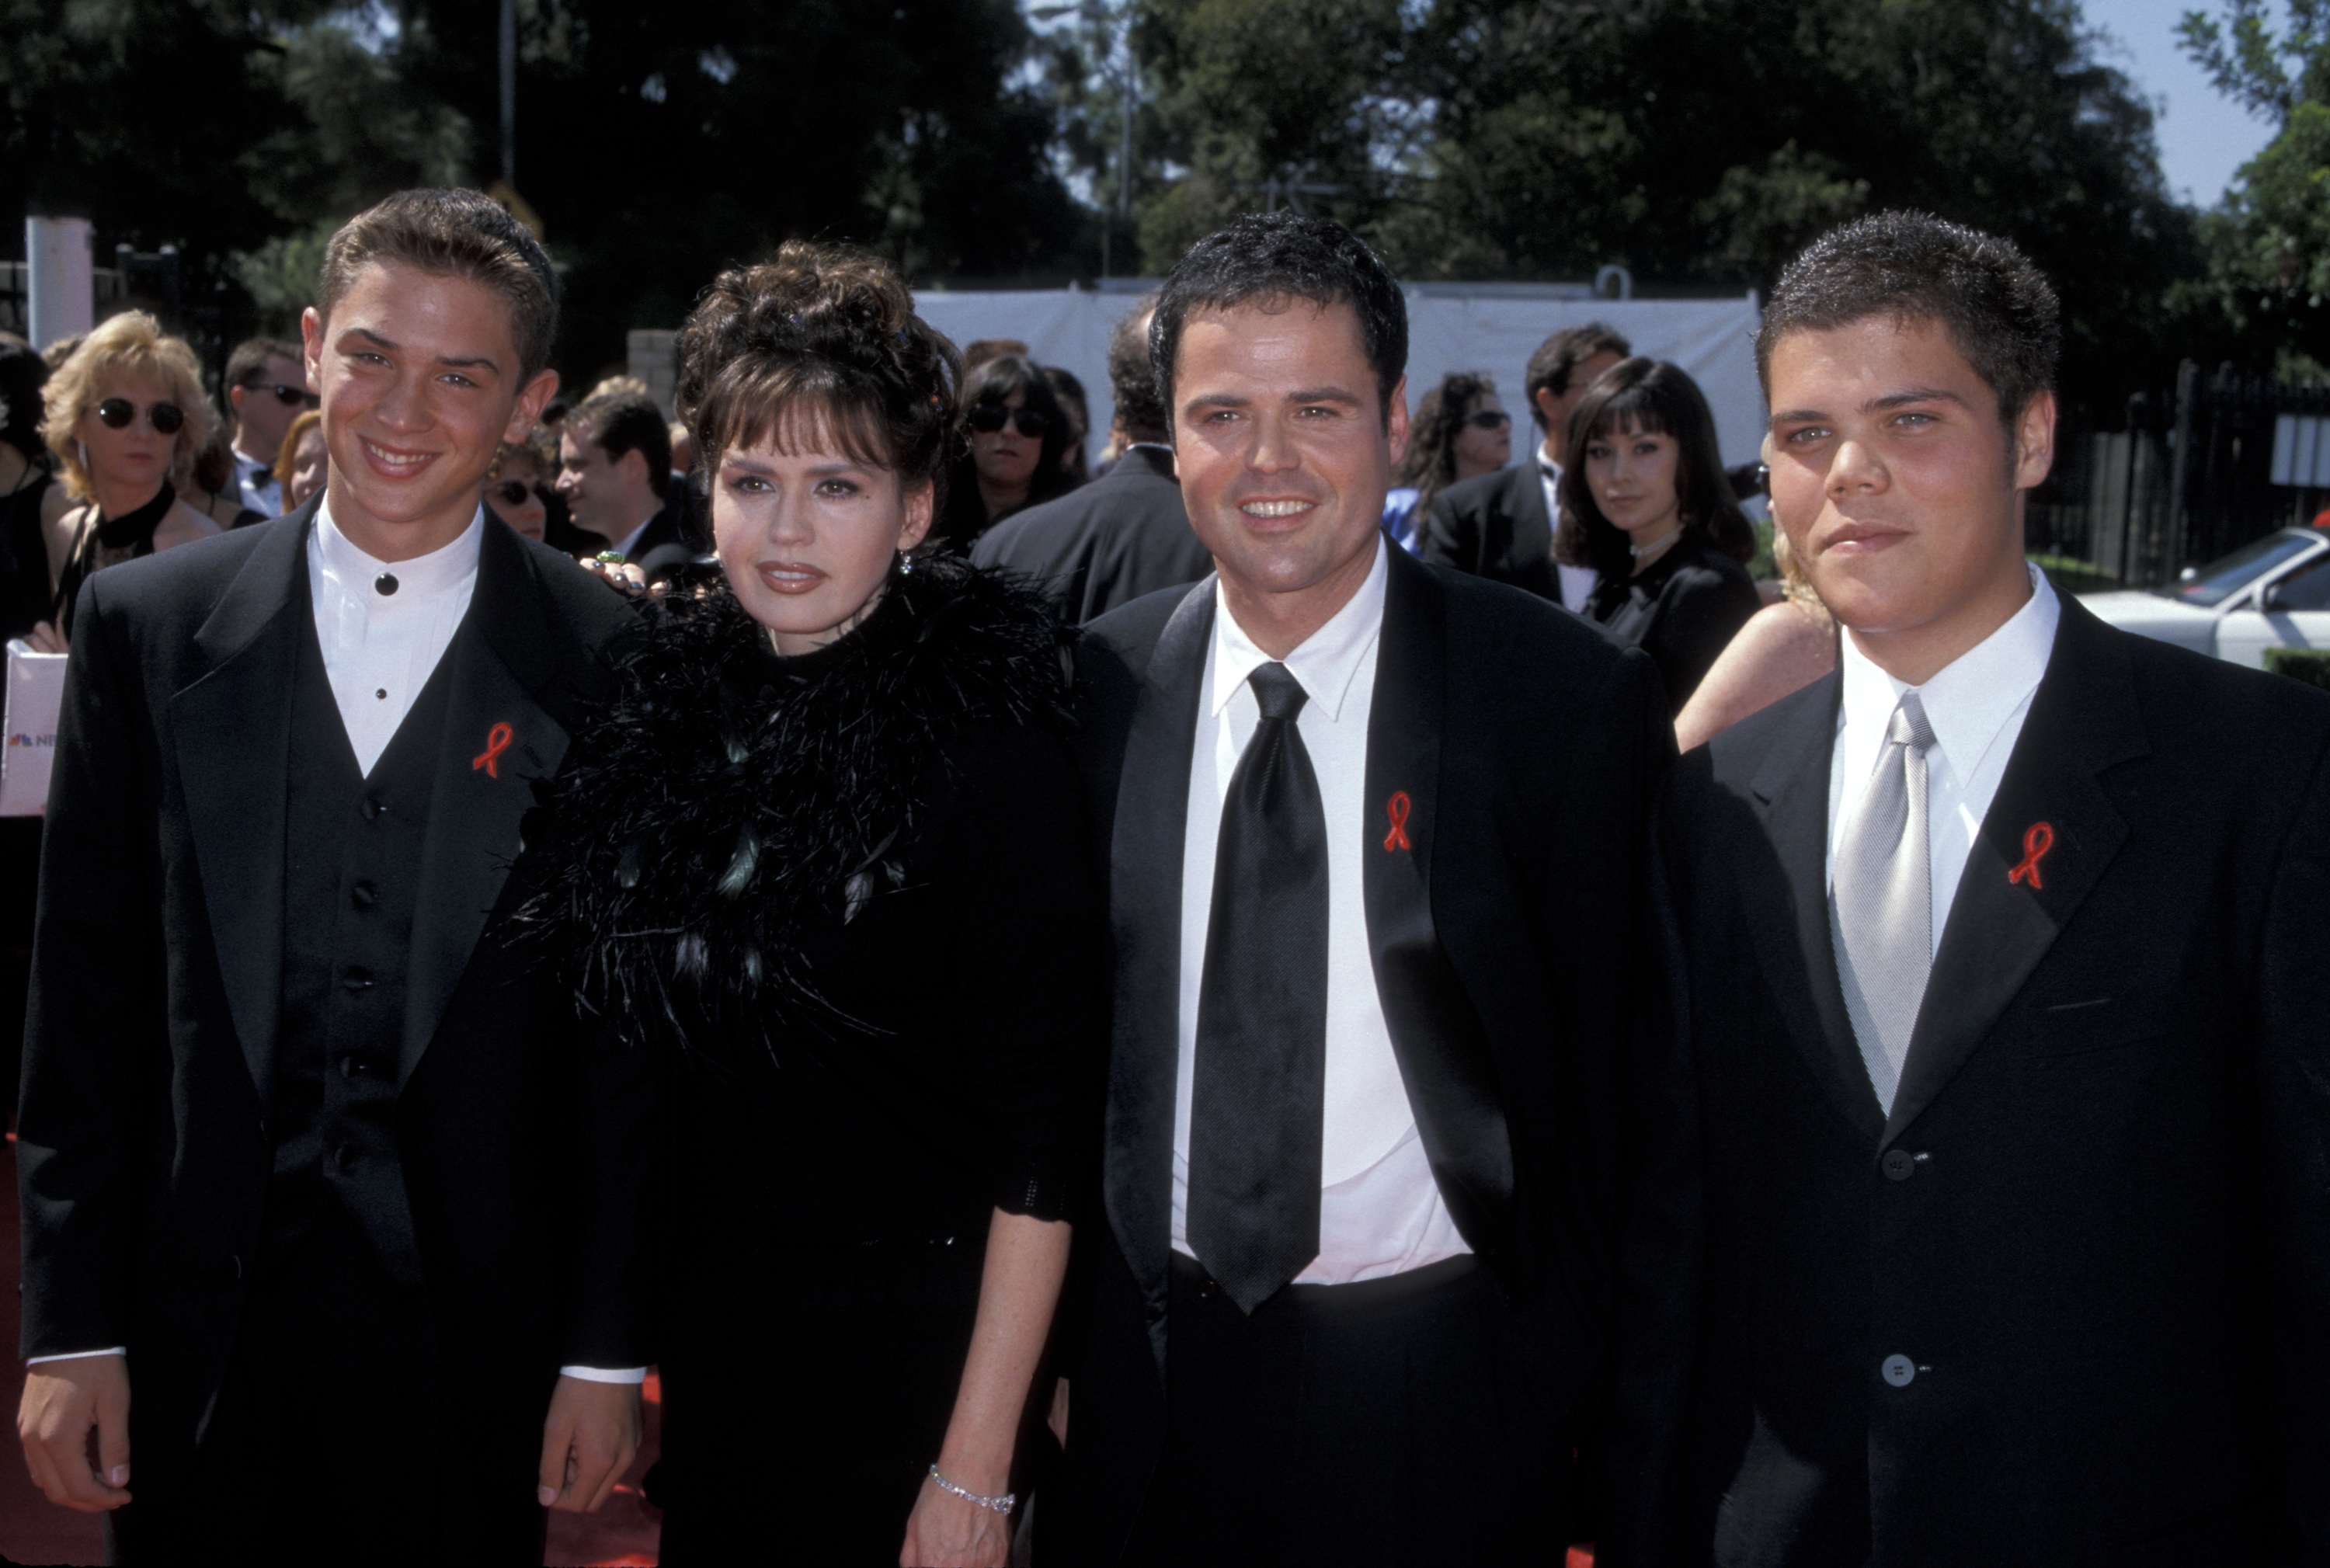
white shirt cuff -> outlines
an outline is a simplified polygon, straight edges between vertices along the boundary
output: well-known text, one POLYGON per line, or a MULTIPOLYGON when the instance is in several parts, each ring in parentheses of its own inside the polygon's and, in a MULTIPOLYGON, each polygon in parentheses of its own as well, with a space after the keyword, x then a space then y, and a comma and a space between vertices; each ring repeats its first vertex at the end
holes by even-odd
POLYGON ((108 1348, 30 1357, 25 1360, 28 1366, 46 1363, 109 1355, 127 1355, 126 1346, 116 1346, 108 1348))
POLYGON ((622 1369, 607 1369, 576 1365, 560 1367, 561 1375, 594 1383, 616 1384, 643 1384, 648 1370, 645 1366, 622 1369))

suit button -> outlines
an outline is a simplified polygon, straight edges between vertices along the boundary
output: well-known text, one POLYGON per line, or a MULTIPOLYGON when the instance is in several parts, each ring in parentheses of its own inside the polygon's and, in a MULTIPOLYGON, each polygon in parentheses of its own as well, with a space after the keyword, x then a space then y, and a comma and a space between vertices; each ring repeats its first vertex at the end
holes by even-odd
POLYGON ((1887 1357, 1881 1365, 1881 1375, 1888 1384, 1897 1388, 1908 1386, 1916 1377, 1918 1369, 1908 1356, 1897 1354, 1887 1357))
POLYGON ((369 910, 376 902, 376 888, 368 881, 360 881, 351 888, 351 902, 357 910, 369 910))
POLYGON ((374 980, 368 970, 360 967, 353 967, 346 972, 343 981, 344 987, 352 992, 360 993, 372 987, 374 980))
POLYGON ((229 1252, 222 1257, 219 1267, 220 1277, 226 1280, 236 1280, 242 1278, 242 1269, 239 1256, 229 1252))
POLYGON ((1880 1163, 1883 1173, 1889 1179, 1897 1182, 1906 1181, 1916 1172, 1916 1158, 1908 1151, 1897 1148, 1887 1151, 1880 1163))
MULTIPOLYGON (((336 1170, 345 1174, 354 1167, 356 1157, 355 1151, 352 1146, 343 1145, 336 1148, 333 1155, 336 1170)), ((1891 1363, 1888 1362, 1889 1370, 1891 1363)))
POLYGON ((1208 1277, 1198 1288, 1198 1294, 1200 1299, 1210 1300, 1219 1296, 1221 1288, 1214 1279, 1208 1277))
POLYGON ((363 1071, 362 1065, 354 1055, 345 1055, 341 1058, 339 1065, 343 1077, 351 1079, 363 1071))
POLYGON ((378 795, 366 795, 360 804, 360 812, 367 822, 375 820, 388 809, 378 795))

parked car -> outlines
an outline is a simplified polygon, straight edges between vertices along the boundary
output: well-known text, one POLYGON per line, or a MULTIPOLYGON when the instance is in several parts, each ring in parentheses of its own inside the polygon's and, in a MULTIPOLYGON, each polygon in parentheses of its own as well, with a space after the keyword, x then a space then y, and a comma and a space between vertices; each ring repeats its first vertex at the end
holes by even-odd
POLYGON ((2104 619, 2125 629, 2251 667, 2262 667, 2266 648, 2277 647, 2330 647, 2330 534, 2316 528, 2284 528, 2204 566, 2186 570, 2178 581, 2150 591, 2126 590, 2081 595, 2081 602, 2104 619))

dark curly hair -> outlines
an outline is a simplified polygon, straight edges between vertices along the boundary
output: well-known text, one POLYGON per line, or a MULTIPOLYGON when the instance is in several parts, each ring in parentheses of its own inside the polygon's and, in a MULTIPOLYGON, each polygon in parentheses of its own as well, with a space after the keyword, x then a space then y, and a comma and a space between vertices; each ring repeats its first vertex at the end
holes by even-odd
POLYGON ((695 439, 699 473, 713 474, 727 449, 772 441, 781 448, 829 441, 857 462, 897 474, 904 490, 932 486, 935 513, 944 507, 947 465, 956 430, 962 364, 955 345, 914 314, 910 290, 889 263, 866 252, 829 243, 788 241, 770 262, 725 271, 705 290, 679 335, 676 405, 695 439))
POLYGON ((1418 492, 1418 508, 1428 506, 1435 495, 1456 478, 1455 442, 1465 428, 1471 409, 1483 395, 1495 395, 1494 383, 1484 375, 1459 371, 1449 374, 1422 396, 1409 428, 1408 445, 1392 477, 1394 485, 1413 486, 1418 492))
POLYGON ((1712 416, 1704 396, 1687 373, 1671 363, 1637 356, 1624 361, 1599 377, 1573 413, 1559 486, 1560 518, 1555 543, 1555 558, 1564 564, 1592 567, 1606 579, 1624 579, 1634 565, 1626 534, 1603 515, 1590 488, 1586 469, 1586 449, 1596 439, 1631 429, 1673 437, 1678 447, 1675 477, 1679 516, 1685 536, 1698 536, 1743 563, 1755 555, 1756 534, 1738 505, 1722 466, 1712 416))
POLYGON ((1939 321, 1975 373, 1997 396, 2001 419, 2011 430, 2034 395, 2052 389, 2060 344, 2060 302, 2044 276, 2012 241, 1921 213, 1891 210, 1840 225, 1815 239, 1780 275, 1756 340, 1757 364, 1764 389, 1770 392, 1770 359, 1776 342, 1794 331, 1832 329, 1877 316, 1900 322, 1939 321))

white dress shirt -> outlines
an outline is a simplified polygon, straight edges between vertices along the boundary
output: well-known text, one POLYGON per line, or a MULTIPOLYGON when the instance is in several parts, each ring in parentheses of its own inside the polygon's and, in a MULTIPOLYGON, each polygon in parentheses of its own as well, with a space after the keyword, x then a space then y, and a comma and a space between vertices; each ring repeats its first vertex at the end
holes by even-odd
MULTIPOLYGON (((2044 575, 2032 566, 2032 598, 1997 630, 1916 689, 1937 741, 1927 751, 1927 835, 1932 905, 1931 939, 1938 951, 1954 897, 2049 661, 2060 616, 2060 604, 2044 575)), ((1858 650, 1849 632, 1841 638, 1842 686, 1829 794, 1827 877, 1832 892, 1838 852, 1846 823, 1876 770, 1894 710, 1909 685, 1893 678, 1858 650)))
MULTIPOLYGON (((1554 563, 1563 606, 1573 612, 1583 613, 1587 600, 1598 581, 1598 572, 1591 566, 1572 566, 1556 560, 1554 563)), ((1537 460, 1545 498, 1549 526, 1558 536, 1561 516, 1558 489, 1562 470, 1560 466, 1540 453, 1537 460)))
POLYGON ((250 457, 235 449, 232 454, 236 472, 239 496, 242 505, 272 517, 281 514, 280 485, 274 476, 272 462, 250 457))
MULTIPOLYGON (((1344 1284, 1403 1272, 1469 1252, 1443 1202, 1418 1134, 1377 991, 1364 907, 1363 849, 1381 824, 1365 797, 1368 731, 1388 569, 1386 542, 1378 540, 1371 572, 1351 600, 1282 662, 1306 694, 1296 725, 1318 779, 1329 839, 1328 976, 1320 1255, 1294 1279, 1303 1284, 1344 1284)), ((1214 628, 1200 686, 1204 698, 1193 744, 1184 848, 1177 1071, 1171 1194, 1171 1245, 1195 1258, 1187 1238, 1187 1206, 1195 1042, 1222 808, 1236 765, 1260 719, 1248 676, 1273 659, 1241 629, 1217 584, 1214 628)))
POLYGON ((474 592, 484 519, 482 504, 468 526, 453 542, 421 557, 393 563, 373 558, 353 544, 333 522, 327 505, 319 507, 307 543, 307 564, 316 628, 329 682, 360 770, 368 776, 452 641, 474 592), (393 581, 393 592, 380 590, 393 581))

